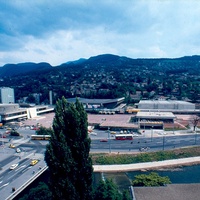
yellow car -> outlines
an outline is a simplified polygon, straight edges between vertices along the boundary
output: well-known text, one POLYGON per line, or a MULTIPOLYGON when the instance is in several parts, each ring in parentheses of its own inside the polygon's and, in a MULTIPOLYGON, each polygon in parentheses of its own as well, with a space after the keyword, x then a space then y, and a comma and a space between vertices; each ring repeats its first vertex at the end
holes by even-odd
POLYGON ((15 145, 14 144, 10 144, 9 147, 10 148, 15 148, 15 145))
POLYGON ((36 160, 32 160, 30 164, 32 166, 38 163, 38 160, 34 159, 36 160))

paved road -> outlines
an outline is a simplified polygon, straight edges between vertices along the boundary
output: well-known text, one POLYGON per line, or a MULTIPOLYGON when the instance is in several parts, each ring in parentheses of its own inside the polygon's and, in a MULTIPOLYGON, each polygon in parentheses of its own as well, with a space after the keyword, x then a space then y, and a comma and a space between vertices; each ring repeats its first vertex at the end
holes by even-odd
MULTIPOLYGON (((30 141, 30 135, 35 133, 35 131, 29 130, 23 128, 18 130, 22 135, 24 137, 12 137, 11 141, 8 140, 11 138, 1 138, 1 144, 5 145, 0 147, 0 166, 2 169, 0 172, 0 193, 3 193, 4 196, 0 195, 0 199, 5 200, 3 199, 11 194, 12 187, 15 187, 17 189, 27 180, 33 178, 33 170, 37 172, 39 164, 40 165, 45 167, 44 156, 45 147, 48 141, 30 141), (14 149, 8 148, 9 143, 13 143, 17 147, 21 148, 22 152, 23 153, 17 154, 14 149), (36 158, 40 160, 38 164, 30 168, 30 160, 36 158), (9 169, 10 165, 14 163, 19 163, 19 166, 15 170, 11 171, 9 169)), ((92 140, 91 147, 91 152, 129 152, 140 152, 137 150, 141 147, 146 146, 150 147, 150 151, 164 149, 169 149, 182 146, 189 145, 200 145, 200 139, 199 135, 193 134, 189 135, 177 133, 173 134, 171 133, 167 135, 160 135, 155 132, 154 133, 146 131, 146 134, 138 137, 135 137, 133 141, 116 141, 111 135, 110 137, 108 132, 95 130, 98 135, 91 135, 92 140), (103 138, 108 138, 108 142, 99 142, 103 138)), ((137 168, 141 169, 141 164, 139 165, 129 165, 105 166, 94 166, 94 171, 101 171, 118 170, 116 171, 128 170, 137 168)), ((146 168, 151 166, 151 163, 145 164, 143 162, 142 167, 146 168)), ((198 157, 197 160, 200 160, 198 157)))

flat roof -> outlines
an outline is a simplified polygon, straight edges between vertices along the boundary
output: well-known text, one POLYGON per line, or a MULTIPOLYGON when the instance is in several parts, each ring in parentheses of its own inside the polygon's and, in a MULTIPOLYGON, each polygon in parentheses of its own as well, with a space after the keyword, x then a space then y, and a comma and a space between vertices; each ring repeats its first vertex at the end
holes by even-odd
POLYGON ((189 102, 176 100, 140 100, 139 105, 141 103, 150 104, 154 104, 152 103, 159 104, 181 104, 190 105, 194 105, 194 104, 189 102))
POLYGON ((136 115, 137 118, 159 118, 157 119, 164 118, 176 118, 175 115, 171 112, 138 112, 136 115))
MULTIPOLYGON (((92 99, 82 98, 78 98, 78 99, 81 103, 90 104, 100 104, 111 103, 115 102, 122 101, 126 98, 123 97, 122 98, 110 99, 92 99)), ((68 98, 67 101, 70 102, 75 102, 76 100, 76 98, 68 98)))
POLYGON ((15 106, 15 105, 19 106, 19 104, 15 103, 0 103, 0 107, 8 107, 15 106))
POLYGON ((185 200, 191 199, 192 200, 198 200, 200 196, 200 184, 196 183, 198 184, 168 184, 167 186, 155 187, 135 187, 133 188, 136 199, 141 200, 185 200))

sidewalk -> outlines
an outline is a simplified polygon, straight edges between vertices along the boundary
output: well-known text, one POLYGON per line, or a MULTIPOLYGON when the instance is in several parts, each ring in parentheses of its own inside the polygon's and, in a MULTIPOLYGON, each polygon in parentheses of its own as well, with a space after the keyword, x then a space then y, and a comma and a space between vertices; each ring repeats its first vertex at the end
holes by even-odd
POLYGON ((146 170, 158 168, 167 167, 173 167, 183 165, 185 165, 200 164, 200 156, 198 157, 194 157, 178 159, 161 161, 154 162, 150 162, 133 164, 112 165, 95 165, 93 166, 94 170, 94 172, 118 172, 131 171, 146 170))

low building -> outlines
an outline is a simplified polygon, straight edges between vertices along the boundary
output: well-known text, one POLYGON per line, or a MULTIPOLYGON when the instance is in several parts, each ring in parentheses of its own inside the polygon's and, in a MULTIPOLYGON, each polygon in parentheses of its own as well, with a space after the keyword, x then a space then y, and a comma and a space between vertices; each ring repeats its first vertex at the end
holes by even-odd
MULTIPOLYGON (((84 108, 89 111, 89 110, 96 109, 113 109, 120 105, 123 101, 124 103, 125 98, 123 96, 122 98, 110 99, 92 99, 82 98, 78 98, 78 100, 82 103, 83 103, 84 108)), ((67 98, 68 102, 73 103, 76 101, 76 98, 67 98)))
POLYGON ((155 110, 169 111, 178 110, 195 110, 195 104, 188 102, 184 101, 166 100, 141 100, 138 104, 138 109, 155 110))
POLYGON ((135 117, 137 122, 138 122, 139 126, 139 128, 144 129, 152 129, 150 128, 157 129, 161 129, 165 128, 163 126, 164 123, 174 123, 175 115, 171 112, 138 112, 135 117))
POLYGON ((19 121, 24 119, 28 119, 33 118, 41 114, 48 113, 48 112, 52 112, 54 111, 54 107, 45 106, 41 106, 25 107, 21 108, 19 104, 0 104, 0 123, 6 124, 5 123, 18 120, 19 121))

